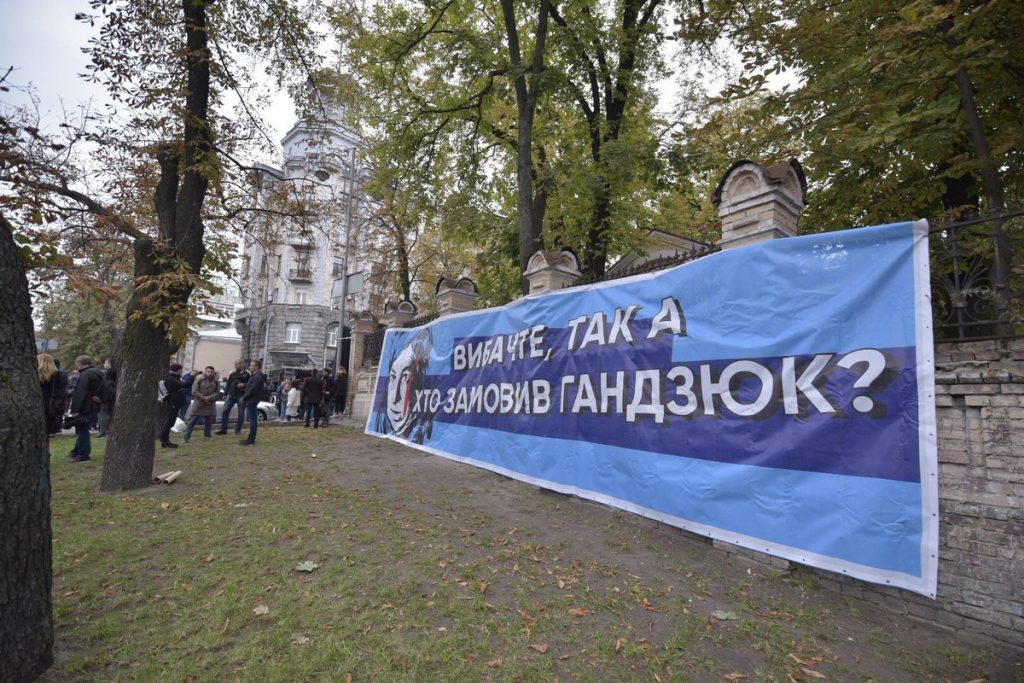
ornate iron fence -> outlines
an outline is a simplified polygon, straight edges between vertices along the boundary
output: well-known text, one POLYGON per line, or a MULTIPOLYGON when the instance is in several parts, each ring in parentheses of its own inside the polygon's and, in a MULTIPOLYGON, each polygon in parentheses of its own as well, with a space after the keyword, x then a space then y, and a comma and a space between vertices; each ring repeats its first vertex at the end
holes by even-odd
MULTIPOLYGON (((364 338, 363 353, 362 361, 364 366, 372 366, 379 362, 382 350, 383 342, 386 330, 382 329, 369 334, 364 338)), ((428 323, 433 321, 440 316, 436 313, 432 313, 410 320, 397 327, 404 328, 414 328, 428 323)))
POLYGON ((957 341, 1012 338, 1024 334, 1024 271, 1020 264, 1019 256, 1024 248, 1024 210, 1013 210, 994 216, 961 216, 960 220, 934 223, 930 231, 932 307, 936 341, 957 341), (1015 267, 1014 254, 1019 255, 1015 267))

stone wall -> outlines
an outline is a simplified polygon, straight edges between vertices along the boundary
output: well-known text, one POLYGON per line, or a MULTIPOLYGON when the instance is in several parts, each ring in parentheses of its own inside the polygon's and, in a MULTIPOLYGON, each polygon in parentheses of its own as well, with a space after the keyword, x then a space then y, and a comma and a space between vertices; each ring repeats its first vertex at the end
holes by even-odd
POLYGON ((875 605, 960 630, 983 634, 1019 646, 1024 645, 1024 339, 938 344, 935 349, 938 438, 940 522, 938 588, 936 600, 899 590, 870 584, 814 568, 806 567, 717 541, 713 545, 739 560, 772 572, 791 572, 813 576, 824 586, 875 605))

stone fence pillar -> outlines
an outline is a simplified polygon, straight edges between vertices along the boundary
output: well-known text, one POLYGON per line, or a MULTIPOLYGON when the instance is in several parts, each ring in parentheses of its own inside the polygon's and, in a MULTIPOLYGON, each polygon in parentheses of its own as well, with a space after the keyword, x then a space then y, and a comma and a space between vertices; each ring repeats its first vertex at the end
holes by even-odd
POLYGON ((351 336, 348 383, 346 400, 347 412, 355 420, 365 420, 369 412, 369 407, 372 402, 372 381, 376 371, 374 367, 364 369, 363 360, 366 336, 377 330, 378 326, 372 314, 367 311, 362 311, 355 314, 349 322, 351 336))
POLYGON ((435 290, 439 317, 461 312, 473 310, 475 301, 478 296, 478 288, 474 281, 467 278, 462 278, 455 280, 448 278, 441 278, 438 282, 435 290))
POLYGON ((384 315, 381 321, 385 328, 403 327, 407 323, 415 318, 418 310, 415 304, 406 300, 401 301, 390 301, 385 304, 384 315))
POLYGON ((523 274, 529 282, 529 294, 555 291, 572 286, 581 274, 579 270, 579 261, 574 252, 567 248, 560 250, 539 250, 532 255, 523 274))
POLYGON ((722 222, 722 238, 717 243, 723 250, 796 234, 798 216, 806 202, 806 180, 801 166, 796 160, 765 167, 751 161, 743 160, 733 164, 720 181, 712 197, 712 203, 718 209, 722 222))

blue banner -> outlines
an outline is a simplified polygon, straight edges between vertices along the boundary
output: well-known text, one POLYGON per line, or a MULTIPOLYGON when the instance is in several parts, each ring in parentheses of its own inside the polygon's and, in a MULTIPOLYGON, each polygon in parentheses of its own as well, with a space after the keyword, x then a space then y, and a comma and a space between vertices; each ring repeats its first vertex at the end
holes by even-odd
POLYGON ((449 316, 422 327, 387 331, 367 432, 554 490, 591 499, 737 545, 867 580, 935 596, 937 565, 937 461, 935 441, 934 382, 926 223, 922 221, 790 238, 717 253, 666 271, 524 298, 504 307, 449 316))

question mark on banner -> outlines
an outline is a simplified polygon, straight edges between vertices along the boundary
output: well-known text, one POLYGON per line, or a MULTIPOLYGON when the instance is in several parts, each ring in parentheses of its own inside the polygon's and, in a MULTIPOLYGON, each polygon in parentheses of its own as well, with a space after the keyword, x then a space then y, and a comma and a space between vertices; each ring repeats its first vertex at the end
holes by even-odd
MULTIPOLYGON (((847 354, 836 364, 840 367, 851 369, 855 365, 861 363, 867 363, 867 368, 853 384, 853 389, 862 389, 869 388, 882 374, 886 367, 886 361, 883 353, 875 349, 861 349, 847 354)), ((874 400, 865 394, 854 398, 852 405, 857 412, 864 414, 869 413, 875 406, 874 400)))

